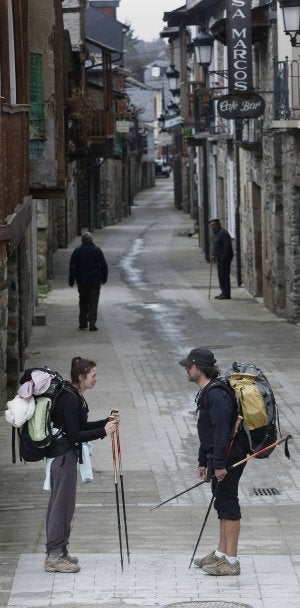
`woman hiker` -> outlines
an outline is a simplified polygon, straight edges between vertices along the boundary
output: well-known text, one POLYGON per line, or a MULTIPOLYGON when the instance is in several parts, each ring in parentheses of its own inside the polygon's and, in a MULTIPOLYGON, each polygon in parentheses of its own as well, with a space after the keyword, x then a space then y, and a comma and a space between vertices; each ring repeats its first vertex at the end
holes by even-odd
MULTIPOLYGON (((82 443, 104 438, 106 435, 114 433, 118 427, 120 418, 119 412, 114 410, 114 414, 105 419, 92 422, 88 422, 88 407, 83 395, 87 389, 91 389, 95 386, 97 379, 97 370, 95 362, 79 357, 73 357, 71 365, 71 384, 58 395, 52 416, 53 432, 57 429, 62 429, 64 435, 57 439, 53 448, 47 458, 46 475, 46 480, 50 478, 50 489, 51 493, 46 518, 46 549, 45 570, 48 572, 77 573, 80 569, 77 557, 72 557, 68 552, 68 547, 71 523, 75 508, 77 476, 77 461, 81 461, 82 443)), ((43 487, 47 490, 47 481, 43 487)))

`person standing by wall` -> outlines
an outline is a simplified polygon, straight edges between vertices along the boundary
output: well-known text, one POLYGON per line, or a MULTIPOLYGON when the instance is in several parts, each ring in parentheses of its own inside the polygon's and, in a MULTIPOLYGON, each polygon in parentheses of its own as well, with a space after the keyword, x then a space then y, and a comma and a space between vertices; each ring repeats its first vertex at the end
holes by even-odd
POLYGON ((230 274, 231 264, 233 257, 233 253, 232 240, 229 232, 222 227, 219 219, 214 219, 210 221, 213 234, 213 252, 212 261, 216 261, 217 265, 218 277, 221 293, 215 297, 215 299, 226 300, 231 298, 231 291, 230 274))
POLYGON ((71 256, 69 268, 69 286, 73 287, 76 280, 79 296, 79 329, 84 330, 89 326, 89 331, 97 331, 98 329, 96 325, 98 305, 101 286, 107 282, 108 272, 108 267, 102 250, 94 244, 91 232, 85 232, 82 236, 82 244, 74 250, 71 256))
POLYGON ((105 419, 92 422, 88 422, 88 407, 83 395, 86 390, 94 387, 97 380, 97 370, 95 362, 79 357, 73 357, 71 365, 71 384, 58 395, 52 416, 53 430, 54 436, 57 430, 62 430, 63 435, 58 437, 55 441, 54 447, 48 452, 44 489, 50 489, 51 494, 49 501, 46 519, 46 551, 45 568, 46 572, 77 573, 80 569, 77 557, 71 556, 68 551, 68 547, 71 523, 75 508, 77 477, 77 462, 81 460, 82 450, 82 443, 104 438, 117 430, 120 418, 119 412, 116 410, 105 419))
POLYGON ((219 373, 214 355, 207 347, 194 348, 188 356, 178 362, 186 369, 188 380, 196 383, 199 389, 196 398, 197 407, 199 415, 197 428, 200 442, 198 477, 203 480, 212 478, 212 491, 215 495, 214 506, 217 512, 219 521, 219 541, 216 549, 203 558, 194 560, 194 564, 210 575, 220 576, 240 574, 240 564, 237 555, 241 514, 238 497, 238 486, 245 464, 228 471, 230 466, 244 457, 247 452, 248 442, 243 430, 232 440, 237 420, 237 403, 228 390, 222 387, 222 382, 217 380, 219 373))

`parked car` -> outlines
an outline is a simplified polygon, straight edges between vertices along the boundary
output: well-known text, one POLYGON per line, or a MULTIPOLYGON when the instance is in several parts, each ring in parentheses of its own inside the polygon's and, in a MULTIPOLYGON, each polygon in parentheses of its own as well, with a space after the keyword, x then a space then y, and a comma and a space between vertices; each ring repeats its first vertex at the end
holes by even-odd
POLYGON ((156 159, 155 162, 155 175, 158 176, 162 177, 166 177, 168 178, 170 176, 171 168, 169 164, 161 159, 156 159))

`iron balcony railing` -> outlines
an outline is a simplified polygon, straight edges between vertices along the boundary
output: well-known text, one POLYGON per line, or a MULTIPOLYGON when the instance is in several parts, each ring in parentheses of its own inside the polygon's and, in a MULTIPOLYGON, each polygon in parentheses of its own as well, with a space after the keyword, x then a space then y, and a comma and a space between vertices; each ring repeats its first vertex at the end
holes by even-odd
POLYGON ((300 120, 300 66, 298 60, 274 62, 274 114, 275 120, 300 120))

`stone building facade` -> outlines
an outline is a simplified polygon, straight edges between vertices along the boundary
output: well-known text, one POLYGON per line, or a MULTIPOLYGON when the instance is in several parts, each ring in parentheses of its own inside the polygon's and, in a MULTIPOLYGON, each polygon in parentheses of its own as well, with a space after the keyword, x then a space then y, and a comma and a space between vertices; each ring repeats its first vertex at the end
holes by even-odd
MULTIPOLYGON (((181 87, 182 106, 185 110, 185 125, 194 128, 189 142, 194 151, 198 201, 199 243, 208 259, 210 252, 208 217, 219 216, 223 225, 230 231, 235 247, 236 285, 244 285, 253 296, 261 297, 268 309, 292 322, 300 322, 300 172, 299 168, 300 134, 299 128, 300 108, 299 90, 300 76, 298 52, 283 31, 282 13, 278 1, 251 0, 251 34, 253 90, 262 97, 265 103, 265 111, 261 116, 240 121, 221 117, 217 110, 218 98, 228 93, 228 77, 233 65, 228 65, 227 50, 228 37, 226 8, 231 4, 223 0, 186 0, 186 6, 167 14, 169 27, 178 27, 181 48, 184 46, 183 30, 190 30, 194 36, 205 28, 214 38, 211 64, 204 69, 196 65, 195 56, 191 81, 185 80, 181 87), (186 110, 186 102, 195 80, 194 108, 186 110)), ((243 10, 243 3, 238 3, 239 11, 243 10)))

